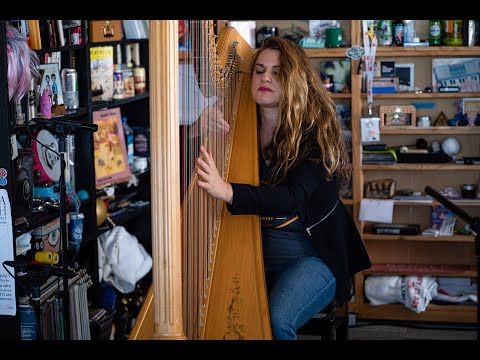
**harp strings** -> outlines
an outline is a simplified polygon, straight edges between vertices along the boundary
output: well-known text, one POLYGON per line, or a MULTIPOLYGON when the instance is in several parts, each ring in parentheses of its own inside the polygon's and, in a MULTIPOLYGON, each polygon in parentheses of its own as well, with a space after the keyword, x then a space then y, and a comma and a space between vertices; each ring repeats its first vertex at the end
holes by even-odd
POLYGON ((191 339, 201 338, 208 304, 209 287, 213 271, 221 213, 223 203, 213 199, 195 185, 197 176, 194 170, 199 152, 200 145, 204 145, 213 156, 218 170, 222 177, 226 179, 227 163, 229 148, 229 134, 224 134, 217 125, 221 113, 225 120, 229 123, 233 101, 225 90, 223 84, 224 79, 218 66, 213 27, 210 21, 192 20, 185 21, 186 41, 191 47, 179 64, 183 70, 179 95, 181 123, 190 125, 182 126, 180 131, 181 141, 182 202, 183 276, 185 326, 187 337, 191 339), (197 123, 191 124, 196 119, 197 123))

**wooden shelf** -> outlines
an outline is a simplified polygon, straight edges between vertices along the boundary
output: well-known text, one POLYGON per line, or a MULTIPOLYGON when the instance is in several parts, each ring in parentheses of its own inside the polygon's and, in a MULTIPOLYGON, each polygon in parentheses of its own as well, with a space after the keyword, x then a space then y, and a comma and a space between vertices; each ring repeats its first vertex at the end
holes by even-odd
MULTIPOLYGON (((441 205, 441 203, 435 200, 394 200, 394 205, 397 206, 436 206, 441 205)), ((480 206, 480 199, 478 200, 450 200, 450 201, 458 206, 464 207, 467 206, 475 207, 480 206)))
POLYGON ((449 242, 475 242, 475 237, 472 235, 464 235, 442 236, 433 236, 411 235, 398 235, 376 234, 364 233, 362 236, 364 240, 369 240, 392 241, 423 241, 442 242, 440 241, 449 242))
POLYGON ((430 303, 427 307, 426 312, 418 313, 408 309, 402 304, 394 304, 380 305, 376 306, 367 304, 361 304, 361 310, 358 314, 358 319, 376 319, 380 320, 384 319, 404 321, 428 321, 456 323, 476 323, 477 319, 477 310, 475 305, 438 305, 430 303))
POLYGON ((365 171, 378 170, 401 171, 409 170, 420 171, 476 171, 480 170, 480 165, 462 165, 450 163, 440 163, 418 164, 414 164, 400 163, 402 164, 388 165, 362 165, 362 170, 365 171))
MULTIPOLYGON (((448 273, 432 272, 422 272, 422 275, 434 276, 439 277, 456 277, 473 278, 477 278, 477 271, 465 271, 463 272, 448 273)), ((393 275, 417 275, 419 272, 409 271, 402 271, 398 272, 390 271, 392 272, 384 271, 371 271, 364 271, 363 274, 366 275, 386 275, 384 276, 393 275)))
MULTIPOLYGON (((400 92, 396 93, 373 94, 373 99, 414 99, 418 100, 423 99, 442 99, 459 98, 480 97, 480 92, 458 92, 442 93, 438 92, 426 93, 404 92, 400 92)), ((366 93, 362 93, 362 98, 367 98, 366 93)))
POLYGON ((480 135, 480 126, 461 126, 457 127, 451 126, 441 126, 423 127, 401 126, 395 126, 393 127, 383 127, 380 131, 381 135, 411 135, 422 134, 429 135, 427 134, 436 135, 438 134, 443 135, 480 135))
POLYGON ((331 96, 334 99, 351 99, 352 95, 351 93, 332 93, 331 96))
POLYGON ((397 47, 393 46, 389 47, 378 46, 376 53, 376 57, 429 57, 427 56, 436 57, 450 57, 467 56, 478 56, 480 53, 480 47, 476 46, 471 47, 457 46, 435 46, 405 47, 397 47))
POLYGON ((309 58, 347 58, 347 57, 346 53, 348 48, 344 47, 345 48, 321 48, 317 49, 311 48, 306 48, 304 49, 309 58))

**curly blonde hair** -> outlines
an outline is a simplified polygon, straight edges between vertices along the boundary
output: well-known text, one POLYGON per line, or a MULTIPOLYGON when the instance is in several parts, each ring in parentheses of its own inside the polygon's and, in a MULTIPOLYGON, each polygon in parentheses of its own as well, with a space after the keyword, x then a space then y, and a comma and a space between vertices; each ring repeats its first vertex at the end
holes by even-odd
POLYGON ((280 67, 279 78, 283 88, 284 95, 280 102, 279 120, 273 136, 272 145, 273 183, 277 183, 284 179, 289 171, 302 159, 307 158, 317 161, 322 161, 326 170, 327 179, 331 179, 335 176, 341 180, 349 181, 351 174, 351 164, 348 150, 343 135, 342 125, 336 115, 336 105, 322 83, 319 72, 315 70, 307 55, 302 48, 292 41, 274 36, 264 40, 261 48, 254 54, 253 65, 255 65, 258 56, 265 49, 279 50, 279 63, 280 67), (318 154, 318 158, 312 158, 312 154, 318 154))

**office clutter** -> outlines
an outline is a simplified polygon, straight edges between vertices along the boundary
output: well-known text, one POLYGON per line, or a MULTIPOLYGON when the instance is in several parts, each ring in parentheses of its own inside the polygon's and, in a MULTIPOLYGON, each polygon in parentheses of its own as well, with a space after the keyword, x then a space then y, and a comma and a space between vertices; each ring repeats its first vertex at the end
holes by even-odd
POLYGON ((99 279, 113 286, 119 291, 123 293, 129 293, 133 291, 137 282, 145 276, 152 269, 152 258, 146 251, 142 244, 139 243, 137 237, 131 234, 122 226, 117 226, 112 229, 104 233, 97 238, 98 244, 98 259, 99 279))
POLYGON ((366 297, 372 305, 381 305, 393 303, 402 303, 407 308, 417 313, 424 312, 429 304, 433 301, 454 303, 465 302, 478 303, 476 292, 477 285, 473 283, 467 278, 448 278, 417 275, 410 276, 371 276, 367 277, 364 283, 366 297))

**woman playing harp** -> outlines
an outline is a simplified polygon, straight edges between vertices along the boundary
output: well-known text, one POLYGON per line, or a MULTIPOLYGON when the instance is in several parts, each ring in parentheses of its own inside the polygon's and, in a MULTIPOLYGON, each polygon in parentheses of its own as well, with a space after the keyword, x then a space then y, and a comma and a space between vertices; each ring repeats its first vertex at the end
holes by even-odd
POLYGON ((296 339, 298 329, 335 299, 343 303, 351 298, 352 277, 356 272, 369 268, 371 264, 361 237, 352 218, 338 197, 337 179, 350 177, 350 164, 340 124, 336 117, 334 103, 321 82, 318 72, 314 69, 304 51, 292 41, 277 37, 264 39, 263 45, 254 56, 251 89, 252 97, 258 105, 260 174, 262 185, 242 182, 225 181, 218 172, 215 157, 206 147, 201 147, 201 157, 197 159, 198 186, 215 198, 225 202, 231 215, 252 214, 260 215, 262 220, 262 238, 272 333, 274 339, 296 339))
MULTIPOLYGON (((252 165, 258 163, 255 106, 251 99, 249 89, 252 50, 233 28, 226 28, 218 37, 216 49, 212 47, 213 34, 210 22, 195 21, 189 24, 190 42, 195 48, 194 57, 181 59, 185 63, 192 63, 202 94, 205 98, 217 97, 215 104, 228 121, 230 129, 227 136, 219 136, 218 126, 211 123, 218 121, 218 112, 204 123, 198 121, 201 132, 185 131, 186 139, 178 141, 178 102, 170 99, 172 85, 177 84, 178 64, 173 62, 171 52, 179 52, 173 45, 174 22, 152 21, 150 42, 155 43, 156 35, 161 38, 162 47, 155 47, 151 53, 151 111, 153 119, 168 119, 161 121, 157 120, 151 129, 152 145, 152 188, 156 189, 152 196, 152 214, 158 218, 153 220, 152 243, 154 261, 153 274, 154 286, 138 318, 130 339, 149 338, 234 339, 271 339, 261 248, 259 216, 232 217, 221 202, 214 200, 196 186, 196 174, 189 180, 188 173, 193 167, 201 145, 207 147, 217 160, 216 167, 220 169, 226 181, 258 182, 258 166, 252 165), (178 189, 171 185, 180 183, 180 172, 187 175, 180 191, 185 194, 180 205, 178 189), (178 143, 182 143, 182 151, 176 152, 178 143), (165 44, 170 45, 170 50, 165 50, 165 44)), ((179 95, 181 107, 195 101, 185 85, 179 95)))

